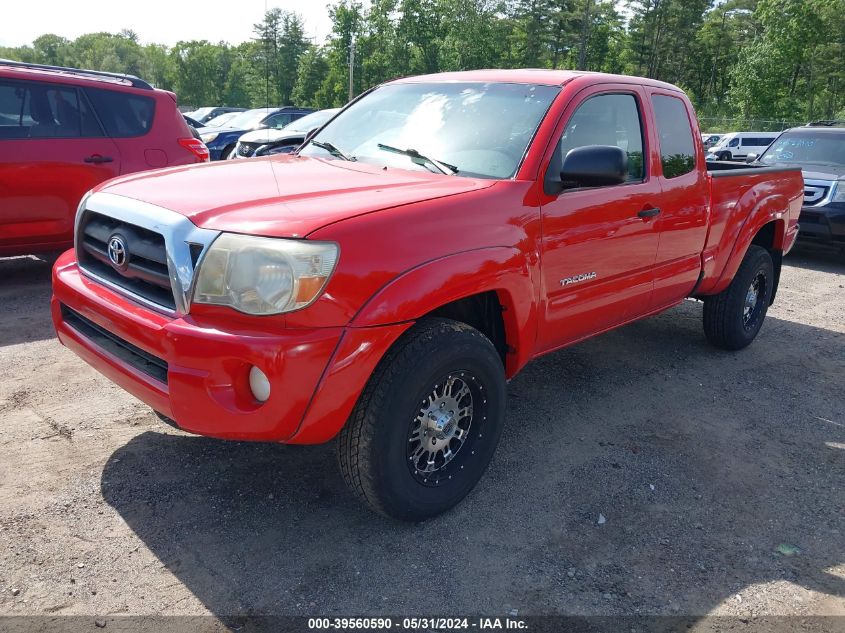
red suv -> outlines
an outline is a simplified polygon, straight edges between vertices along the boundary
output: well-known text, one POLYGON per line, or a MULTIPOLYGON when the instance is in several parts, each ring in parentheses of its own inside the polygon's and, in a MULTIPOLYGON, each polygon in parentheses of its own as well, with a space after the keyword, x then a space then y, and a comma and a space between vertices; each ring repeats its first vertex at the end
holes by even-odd
POLYGON ((200 140, 194 137, 177 108, 175 93, 154 88, 144 81, 132 76, 0 60, 0 257, 63 249, 72 246, 74 218, 77 206, 83 194, 97 184, 118 175, 156 168, 208 161, 208 150, 200 140))

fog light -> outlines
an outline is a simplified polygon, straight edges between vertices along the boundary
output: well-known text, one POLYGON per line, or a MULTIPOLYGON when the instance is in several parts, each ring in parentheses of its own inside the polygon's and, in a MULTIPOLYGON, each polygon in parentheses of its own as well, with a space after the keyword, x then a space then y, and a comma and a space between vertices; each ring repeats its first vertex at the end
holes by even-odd
POLYGON ((266 375, 256 366, 252 366, 249 372, 249 383, 253 396, 259 401, 264 402, 269 398, 271 389, 269 381, 266 375))

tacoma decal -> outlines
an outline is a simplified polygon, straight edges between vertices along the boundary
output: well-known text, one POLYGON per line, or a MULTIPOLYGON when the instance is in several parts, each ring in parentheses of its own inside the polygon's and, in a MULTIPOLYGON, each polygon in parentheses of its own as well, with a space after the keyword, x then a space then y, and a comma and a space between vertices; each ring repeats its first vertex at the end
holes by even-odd
POLYGON ((562 286, 566 286, 571 284, 578 283, 594 279, 598 276, 596 272, 590 272, 574 276, 563 279, 560 282, 562 286))

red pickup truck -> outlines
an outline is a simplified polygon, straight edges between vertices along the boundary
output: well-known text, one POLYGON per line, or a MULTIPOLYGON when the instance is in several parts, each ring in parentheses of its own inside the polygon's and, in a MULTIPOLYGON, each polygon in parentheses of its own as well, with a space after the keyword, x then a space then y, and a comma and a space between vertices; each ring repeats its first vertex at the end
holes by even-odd
POLYGON ((782 257, 795 242, 804 189, 800 169, 707 163, 690 100, 676 87, 649 79, 588 73, 525 70, 464 72, 403 79, 376 88, 350 104, 292 155, 174 168, 118 178, 97 187, 81 201, 76 220, 76 248, 55 262, 52 312, 61 342, 182 430, 219 438, 307 444, 337 439, 340 468, 353 492, 382 514, 413 521, 433 516, 456 504, 474 487, 493 456, 505 419, 506 383, 533 358, 670 307, 689 297, 703 299, 704 333, 715 346, 736 351, 753 341, 776 294, 782 257))

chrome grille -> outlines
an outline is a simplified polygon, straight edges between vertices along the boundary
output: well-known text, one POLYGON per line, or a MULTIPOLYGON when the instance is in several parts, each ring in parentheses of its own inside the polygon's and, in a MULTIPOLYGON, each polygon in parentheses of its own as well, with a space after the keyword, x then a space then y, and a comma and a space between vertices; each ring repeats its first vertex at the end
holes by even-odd
POLYGON ((85 269, 108 281, 169 310, 176 309, 167 262, 167 257, 164 237, 159 233, 91 211, 85 211, 79 225, 81 250, 78 254, 79 263, 85 269), (117 235, 126 245, 126 264, 120 267, 115 266, 108 257, 109 241, 117 235))
POLYGON ((825 206, 830 202, 833 195, 835 183, 825 180, 805 179, 804 180, 804 197, 803 204, 806 206, 825 206))
POLYGON ((261 144, 257 143, 239 142, 237 147, 237 151, 238 155, 245 157, 251 157, 261 144))
POLYGON ((77 214, 75 232, 75 247, 80 269, 87 276, 144 305, 164 313, 178 316, 188 313, 192 296, 195 270, 205 252, 220 232, 196 227, 186 216, 161 207, 110 193, 100 192, 84 197, 77 214), (116 237, 125 248, 125 257, 115 262, 110 255, 110 245, 116 237))
POLYGON ((804 193, 804 203, 808 205, 813 205, 818 203, 825 198, 828 192, 828 187, 820 186, 813 186, 805 184, 804 193))

